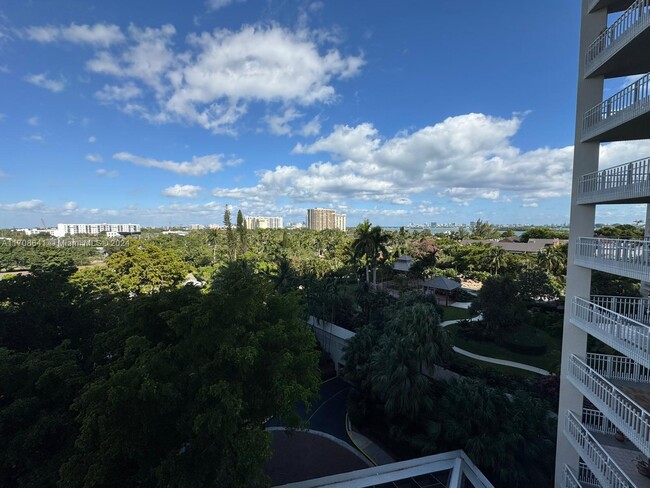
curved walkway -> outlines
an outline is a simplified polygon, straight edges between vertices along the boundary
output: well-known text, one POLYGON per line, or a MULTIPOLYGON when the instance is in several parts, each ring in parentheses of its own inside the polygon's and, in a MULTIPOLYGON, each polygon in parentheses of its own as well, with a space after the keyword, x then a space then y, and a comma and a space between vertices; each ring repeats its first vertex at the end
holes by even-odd
POLYGON ((500 359, 488 357, 472 353, 463 349, 453 346, 452 349, 457 353, 470 358, 485 362, 524 370, 547 376, 551 374, 550 372, 543 369, 521 363, 500 359))
MULTIPOLYGON (((520 369, 547 376, 551 374, 549 371, 536 367, 525 364, 512 361, 489 357, 476 354, 454 346, 451 348, 457 353, 470 358, 481 361, 498 365, 506 366, 518 369, 520 369)), ((446 327, 454 324, 462 320, 450 320, 441 323, 440 327, 446 327)), ((479 315, 468 320, 472 321, 477 321, 482 319, 482 315, 479 315)))

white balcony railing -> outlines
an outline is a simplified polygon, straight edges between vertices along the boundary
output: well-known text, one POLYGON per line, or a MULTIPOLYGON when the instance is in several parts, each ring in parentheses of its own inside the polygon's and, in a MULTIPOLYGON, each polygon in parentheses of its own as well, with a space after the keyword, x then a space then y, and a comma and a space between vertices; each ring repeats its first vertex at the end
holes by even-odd
POLYGON ((592 303, 622 315, 637 322, 650 326, 650 299, 638 297, 620 297, 614 296, 592 295, 591 298, 592 303))
POLYGON ((570 442, 583 460, 587 467, 594 475, 601 485, 614 488, 636 488, 632 482, 612 458, 608 454, 571 411, 568 411, 565 419, 564 428, 564 432, 570 442))
POLYGON ((633 240, 581 237, 576 240, 576 251, 574 260, 575 264, 617 275, 650 282, 650 240, 633 240))
POLYGON ((581 176, 579 182, 577 200, 579 204, 602 203, 611 201, 637 199, 650 196, 650 158, 646 158, 581 176))
POLYGON ((650 414, 606 379, 591 368, 575 355, 571 355, 568 366, 568 378, 575 387, 586 397, 642 452, 647 456, 650 456, 650 414))
POLYGON ((640 383, 650 383, 650 370, 626 356, 618 356, 601 354, 587 353, 587 364, 599 374, 609 379, 617 380, 630 381, 640 383))
POLYGON ((580 462, 579 465, 578 479, 582 486, 586 488, 586 486, 590 486, 599 488, 602 486, 598 480, 593 473, 592 473, 584 462, 580 462))
POLYGON ((583 119, 583 139, 586 139, 608 129, 646 113, 650 108, 650 72, 626 87, 622 90, 594 107, 586 112, 583 119))
POLYGON ((564 465, 562 485, 561 484, 562 488, 582 488, 582 487, 577 477, 570 468, 566 465, 564 465))
POLYGON ((650 327, 578 296, 572 299, 572 314, 570 320, 576 326, 627 356, 643 366, 650 367, 650 327))
POLYGON ((582 415, 582 424, 591 432, 596 432, 604 434, 612 435, 616 434, 617 430, 616 426, 601 412, 599 410, 583 408, 582 415))
POLYGON ((615 52, 627 41, 635 36, 650 24, 650 0, 636 0, 612 25, 601 33, 590 46, 587 50, 585 62, 587 71, 589 71, 590 67, 606 56, 611 52, 615 52))

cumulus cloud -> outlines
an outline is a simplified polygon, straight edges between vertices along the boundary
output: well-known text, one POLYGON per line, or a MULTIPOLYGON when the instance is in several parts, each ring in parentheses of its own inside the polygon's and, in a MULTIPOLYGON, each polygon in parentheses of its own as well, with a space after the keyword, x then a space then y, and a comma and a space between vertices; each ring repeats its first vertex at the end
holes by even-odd
POLYGON ((177 184, 163 190, 162 195, 167 197, 188 198, 197 198, 199 194, 203 189, 199 186, 191 185, 183 185, 177 184))
POLYGON ((199 157, 193 156, 191 161, 186 161, 178 162, 167 160, 158 160, 150 158, 145 158, 126 152, 121 152, 113 155, 113 158, 122 161, 127 161, 137 165, 162 169, 179 174, 193 176, 200 176, 221 171, 225 165, 236 165, 240 161, 234 160, 224 161, 224 154, 213 154, 199 157))
POLYGON ((42 135, 38 134, 34 134, 23 138, 25 140, 29 141, 42 142, 44 141, 44 137, 42 135))
POLYGON ((91 136, 88 138, 88 142, 91 143, 95 143, 97 139, 95 136, 91 136))
POLYGON ((72 23, 68 26, 54 26, 50 25, 42 26, 31 26, 26 28, 22 33, 23 37, 30 40, 42 43, 50 43, 60 41, 66 41, 79 44, 89 44, 103 47, 107 47, 124 41, 125 37, 118 26, 111 24, 99 24, 89 25, 85 24, 79 25, 72 23))
MULTIPOLYGON (((290 134, 294 131, 307 136, 317 134, 321 128, 317 116, 293 131, 289 123, 304 115, 302 108, 335 102, 338 96, 334 85, 337 80, 343 80, 357 75, 364 64, 363 55, 345 55, 335 48, 325 48, 324 44, 332 41, 304 27, 293 30, 275 24, 244 26, 239 30, 216 29, 212 32, 190 33, 185 40, 185 47, 176 47, 174 26, 168 24, 157 28, 140 28, 131 24, 124 35, 119 29, 103 30, 115 34, 114 40, 94 43, 97 50, 86 63, 87 71, 117 78, 121 82, 106 85, 94 95, 104 103, 113 103, 125 112, 139 116, 153 123, 183 122, 198 125, 215 133, 235 134, 235 125, 248 111, 251 104, 265 104, 269 115, 265 120, 271 132, 277 134, 290 134)), ((42 42, 51 42, 69 37, 67 28, 45 26, 28 30, 27 37, 42 42)), ((212 0, 215 6, 224 2, 212 0)))
MULTIPOLYGON (((541 148, 524 151, 512 144, 511 139, 521 127, 522 119, 518 114, 506 119, 480 114, 468 114, 448 118, 441 122, 412 132, 403 132, 391 138, 383 138, 371 123, 363 123, 353 127, 343 125, 335 126, 331 133, 309 144, 297 144, 292 152, 297 155, 325 154, 333 159, 302 165, 284 165, 258 172, 258 182, 254 187, 214 188, 212 194, 216 197, 242 201, 276 201, 280 195, 295 203, 310 202, 339 204, 348 201, 376 201, 385 204, 414 206, 417 198, 427 195, 434 195, 442 200, 465 206, 476 199, 503 204, 517 198, 529 206, 543 198, 566 197, 570 192, 573 150, 571 146, 556 148, 541 148)), ((645 156, 650 150, 650 141, 632 141, 603 145, 601 158, 605 167, 611 160, 618 164, 645 156)))
POLYGON ((102 155, 89 153, 89 154, 86 155, 85 159, 88 161, 96 163, 100 163, 104 161, 103 160, 102 155))
POLYGON ((57 80, 48 78, 45 72, 44 73, 36 74, 28 75, 24 78, 27 82, 56 93, 60 92, 64 90, 66 84, 64 80, 62 79, 57 80))
POLYGON ((35 115, 36 116, 33 116, 28 119, 27 118, 27 123, 32 126, 38 126, 39 124, 39 117, 35 115))

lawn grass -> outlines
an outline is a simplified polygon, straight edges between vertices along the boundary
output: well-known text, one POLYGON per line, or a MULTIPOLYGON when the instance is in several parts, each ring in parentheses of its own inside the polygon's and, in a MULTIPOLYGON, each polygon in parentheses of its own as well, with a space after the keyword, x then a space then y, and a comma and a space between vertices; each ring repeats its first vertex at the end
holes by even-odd
MULTIPOLYGON (((471 340, 461 337, 458 331, 461 326, 454 324, 447 327, 448 332, 452 333, 452 342, 455 346, 473 353, 489 357, 513 361, 537 367, 553 372, 556 367, 560 362, 561 352, 561 339, 552 337, 543 331, 541 335, 547 347, 547 351, 544 355, 536 356, 514 353, 492 342, 471 340)), ((482 362, 483 365, 489 364, 482 362)))
POLYGON ((465 309, 455 307, 447 306, 439 306, 444 310, 444 315, 441 321, 455 320, 466 319, 470 318, 469 312, 465 309))
POLYGON ((458 354, 457 357, 457 361, 472 364, 486 368, 489 368, 502 373, 506 375, 519 377, 527 379, 539 377, 539 374, 529 371, 520 369, 486 362, 478 360, 458 354))

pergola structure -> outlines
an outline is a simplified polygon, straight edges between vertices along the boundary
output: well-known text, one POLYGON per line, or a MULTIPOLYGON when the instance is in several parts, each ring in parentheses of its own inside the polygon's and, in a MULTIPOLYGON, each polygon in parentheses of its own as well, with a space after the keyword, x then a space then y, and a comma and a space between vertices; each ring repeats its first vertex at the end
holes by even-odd
POLYGON ((397 462, 335 475, 277 486, 276 488, 394 488, 495 488, 462 450, 458 450, 435 455, 397 462))
POLYGON ((445 297, 445 305, 449 305, 450 297, 453 297, 455 290, 461 287, 461 284, 453 280, 441 276, 437 276, 432 279, 423 281, 423 286, 425 293, 429 290, 433 290, 436 295, 441 295, 445 297))

